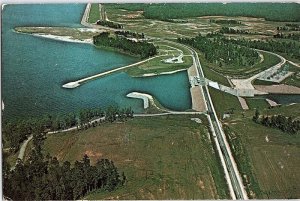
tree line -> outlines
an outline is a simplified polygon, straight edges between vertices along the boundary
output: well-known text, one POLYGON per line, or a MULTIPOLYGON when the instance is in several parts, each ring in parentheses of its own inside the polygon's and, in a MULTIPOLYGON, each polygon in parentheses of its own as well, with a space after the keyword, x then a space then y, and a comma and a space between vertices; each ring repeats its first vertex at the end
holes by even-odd
POLYGON ((218 20, 210 19, 210 21, 209 19, 210 23, 225 24, 230 24, 228 25, 232 24, 235 25, 237 24, 241 24, 241 22, 236 20, 230 19, 228 20, 224 19, 218 20))
POLYGON ((298 44, 294 41, 280 41, 269 39, 271 40, 255 40, 237 39, 225 39, 232 43, 250 48, 254 48, 268 51, 275 52, 285 53, 293 58, 300 59, 300 45, 298 44))
POLYGON ((116 36, 117 35, 120 35, 126 37, 131 37, 141 39, 145 38, 144 33, 140 33, 128 31, 115 31, 116 36))
POLYGON ((286 26, 279 26, 277 27, 277 31, 300 31, 300 25, 296 24, 286 24, 286 26))
POLYGON ((203 52, 206 60, 211 63, 219 64, 219 67, 223 67, 225 63, 226 66, 231 65, 235 65, 247 67, 255 64, 259 57, 258 53, 252 49, 237 45, 223 37, 217 37, 211 38, 203 36, 200 34, 193 38, 177 38, 178 42, 182 43, 187 44, 203 52))
MULTIPOLYGON (((143 14, 146 18, 163 20, 164 19, 189 18, 187 17, 215 16, 239 16, 252 17, 265 18, 266 20, 275 21, 291 22, 293 21, 298 22, 300 19, 299 15, 300 11, 300 5, 296 3, 270 3, 230 3, 226 4, 218 3, 189 3, 181 4, 177 3, 159 4, 149 4, 139 5, 138 10, 144 10, 143 14)), ((134 5, 130 5, 131 7, 134 5)))
POLYGON ((97 20, 96 24, 99 25, 108 27, 116 29, 123 29, 123 25, 121 25, 121 24, 109 21, 101 20, 97 20))
POLYGON ((140 56, 143 60, 143 58, 147 58, 153 56, 157 54, 157 47, 152 44, 153 43, 148 43, 144 41, 137 41, 137 42, 126 38, 120 37, 114 37, 109 35, 111 34, 107 32, 103 32, 98 35, 93 37, 93 41, 96 46, 112 47, 113 48, 119 49, 125 52, 127 52, 131 54, 140 56))
POLYGON ((291 134, 295 134, 299 132, 300 130, 300 120, 293 120, 293 118, 291 117, 286 117, 282 115, 278 115, 266 116, 262 115, 262 117, 257 109, 256 111, 252 119, 253 119, 254 122, 265 126, 268 127, 276 128, 284 132, 291 134))
POLYGON ((299 41, 300 39, 300 34, 296 33, 282 34, 284 33, 278 33, 272 36, 275 38, 279 38, 288 39, 299 41))
POLYGON ((24 119, 13 121, 4 121, 2 129, 2 134, 3 144, 9 146, 14 153, 19 150, 20 147, 24 140, 26 140, 29 136, 35 132, 44 133, 51 131, 58 131, 70 128, 76 126, 78 130, 87 129, 91 127, 95 127, 103 122, 126 121, 128 118, 132 118, 134 113, 131 107, 124 108, 120 108, 117 106, 110 106, 103 110, 104 109, 99 108, 87 109, 82 109, 76 113, 75 112, 63 115, 46 115, 40 118, 34 118, 24 119))
POLYGON ((226 33, 229 34, 250 34, 252 33, 246 30, 235 29, 228 27, 223 27, 218 31, 222 34, 226 33))
POLYGON ((97 189, 102 189, 108 191, 112 191, 126 182, 126 177, 124 173, 120 174, 113 162, 107 159, 98 160, 94 166, 91 165, 89 157, 86 154, 81 161, 76 161, 73 166, 67 161, 60 164, 56 157, 51 157, 50 155, 44 156, 42 149, 43 142, 45 138, 45 134, 43 134, 38 131, 34 131, 33 140, 33 148, 30 153, 28 160, 24 161, 18 159, 16 167, 11 171, 4 154, 3 165, 3 195, 14 200, 76 200, 81 198, 90 192, 97 189))

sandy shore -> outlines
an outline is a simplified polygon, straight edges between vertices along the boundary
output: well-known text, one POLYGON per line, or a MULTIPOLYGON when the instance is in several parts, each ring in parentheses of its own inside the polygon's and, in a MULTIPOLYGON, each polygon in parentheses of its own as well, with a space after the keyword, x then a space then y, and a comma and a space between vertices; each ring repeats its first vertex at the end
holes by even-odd
POLYGON ((68 42, 78 43, 93 44, 93 43, 92 39, 78 40, 80 39, 74 39, 70 36, 59 36, 47 34, 41 34, 33 33, 35 34, 30 34, 38 37, 40 37, 47 38, 55 40, 63 41, 68 42))

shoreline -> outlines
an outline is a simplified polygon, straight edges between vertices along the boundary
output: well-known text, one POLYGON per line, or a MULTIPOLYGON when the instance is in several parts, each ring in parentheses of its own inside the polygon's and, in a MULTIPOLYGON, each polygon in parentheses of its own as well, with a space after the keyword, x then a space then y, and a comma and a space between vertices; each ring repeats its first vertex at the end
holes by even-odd
POLYGON ((34 34, 29 34, 37 37, 52 39, 53 40, 68 42, 77 43, 81 43, 93 45, 93 40, 91 39, 87 39, 83 40, 75 39, 70 36, 58 36, 50 34, 44 34, 32 33, 34 34))
POLYGON ((147 73, 140 76, 132 76, 135 77, 150 77, 162 75, 166 75, 173 74, 179 72, 185 71, 188 69, 180 69, 178 70, 170 71, 159 73, 147 73))

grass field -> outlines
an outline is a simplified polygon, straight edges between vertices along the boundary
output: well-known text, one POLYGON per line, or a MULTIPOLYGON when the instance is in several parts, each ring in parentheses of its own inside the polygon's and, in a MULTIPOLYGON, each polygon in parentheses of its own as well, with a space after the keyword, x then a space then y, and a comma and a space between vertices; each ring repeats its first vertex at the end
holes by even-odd
MULTIPOLYGON (((84 154, 88 154, 93 164, 99 158, 107 158, 113 160, 120 171, 124 171, 128 180, 124 186, 113 192, 96 191, 88 195, 85 199, 223 199, 228 198, 226 182, 216 154, 213 149, 206 126, 202 125, 190 120, 191 116, 172 116, 141 118, 135 118, 124 123, 105 124, 85 131, 64 133, 49 136, 45 142, 44 149, 52 155, 57 157, 61 161, 68 160, 72 162, 81 159, 84 154)), ((203 124, 207 123, 203 115, 203 124)))
POLYGON ((100 17, 99 5, 98 3, 95 3, 91 4, 91 5, 88 21, 90 23, 94 23, 101 18, 100 17))
POLYGON ((270 106, 266 100, 261 98, 246 98, 246 101, 250 109, 261 109, 268 108, 270 106))
MULTIPOLYGON (((242 177, 247 178, 250 184, 254 197, 258 199, 277 199, 300 198, 300 185, 299 181, 300 175, 299 170, 300 162, 299 158, 300 146, 300 139, 299 135, 289 135, 277 129, 270 128, 254 123, 251 119, 254 113, 254 109, 246 112, 245 119, 240 116, 232 119, 225 122, 230 129, 231 136, 230 141, 231 144, 241 144, 240 148, 233 151, 243 154, 242 158, 249 160, 248 167, 243 160, 235 160, 238 164, 240 171, 247 176, 242 177)), ((288 116, 300 117, 300 104, 290 106, 285 106, 261 110, 262 114, 282 114, 288 116)))
POLYGON ((211 96, 216 112, 220 119, 225 112, 230 112, 233 107, 233 113, 237 113, 241 111, 242 111, 242 109, 237 97, 227 93, 219 91, 219 90, 209 87, 209 92, 211 96))

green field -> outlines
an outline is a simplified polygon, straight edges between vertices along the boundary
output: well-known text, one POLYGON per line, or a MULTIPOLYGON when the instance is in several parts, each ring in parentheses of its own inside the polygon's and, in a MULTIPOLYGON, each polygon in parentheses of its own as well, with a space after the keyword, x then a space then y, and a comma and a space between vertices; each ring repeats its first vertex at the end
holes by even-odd
MULTIPOLYGON (((298 170, 300 165, 299 157, 300 147, 300 139, 299 135, 290 135, 277 129, 269 128, 253 122, 252 117, 255 110, 251 110, 247 112, 244 119, 240 116, 232 119, 225 122, 230 129, 230 143, 236 145, 237 148, 233 151, 236 153, 242 153, 242 158, 236 161, 242 174, 245 174, 250 184, 249 184, 255 198, 260 199, 277 199, 300 198, 300 184, 298 181, 300 174, 298 170), (246 158, 248 162, 242 161, 246 158)), ((300 117, 300 104, 296 105, 277 107, 276 108, 260 110, 264 115, 277 114, 282 114, 287 116, 300 117)))
POLYGON ((44 149, 52 155, 57 157, 61 161, 69 160, 72 164, 75 160, 80 160, 85 153, 89 156, 92 164, 99 158, 107 158, 113 160, 120 171, 124 171, 128 181, 126 182, 125 186, 120 188, 113 192, 96 191, 88 195, 85 199, 225 199, 229 199, 225 178, 216 153, 213 151, 213 147, 206 127, 207 121, 204 116, 197 116, 202 119, 203 125, 190 120, 194 116, 181 115, 176 116, 153 117, 143 118, 135 118, 124 123, 104 124, 100 126, 83 131, 77 132, 62 133, 49 136, 45 142, 44 149))
POLYGON ((270 106, 266 100, 262 98, 246 98, 246 101, 248 105, 249 109, 261 109, 268 108, 270 106))
POLYGON ((219 118, 222 118, 222 115, 227 112, 231 112, 233 108, 233 112, 235 113, 238 113, 242 111, 242 109, 237 97, 236 97, 232 95, 213 88, 211 87, 209 87, 209 92, 217 114, 219 118))
POLYGON ((100 16, 99 5, 98 3, 93 3, 92 5, 91 3, 91 7, 88 20, 89 23, 94 23, 98 20, 100 20, 100 16))

